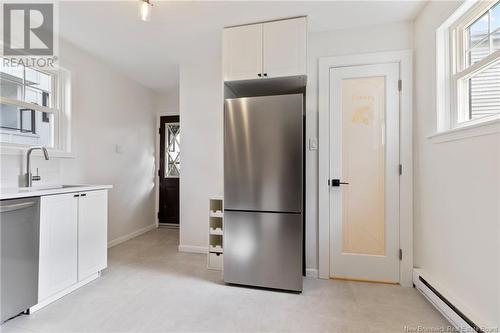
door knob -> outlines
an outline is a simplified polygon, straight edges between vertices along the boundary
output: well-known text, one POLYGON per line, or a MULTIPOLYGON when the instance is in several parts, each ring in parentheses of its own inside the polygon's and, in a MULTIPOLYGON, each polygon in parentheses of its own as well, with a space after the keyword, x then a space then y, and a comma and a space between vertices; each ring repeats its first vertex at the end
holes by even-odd
POLYGON ((346 185, 350 183, 346 182, 341 182, 340 179, 333 179, 329 180, 329 185, 331 185, 333 187, 339 187, 341 185, 346 185))

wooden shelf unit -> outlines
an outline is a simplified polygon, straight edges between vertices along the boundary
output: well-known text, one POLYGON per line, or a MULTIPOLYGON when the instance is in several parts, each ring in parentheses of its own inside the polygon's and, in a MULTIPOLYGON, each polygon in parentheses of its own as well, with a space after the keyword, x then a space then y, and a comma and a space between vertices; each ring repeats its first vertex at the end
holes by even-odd
POLYGON ((209 234, 209 242, 207 264, 208 269, 219 270, 223 270, 223 230, 224 226, 223 219, 223 199, 209 199, 209 214, 208 218, 209 224, 208 232, 209 234))

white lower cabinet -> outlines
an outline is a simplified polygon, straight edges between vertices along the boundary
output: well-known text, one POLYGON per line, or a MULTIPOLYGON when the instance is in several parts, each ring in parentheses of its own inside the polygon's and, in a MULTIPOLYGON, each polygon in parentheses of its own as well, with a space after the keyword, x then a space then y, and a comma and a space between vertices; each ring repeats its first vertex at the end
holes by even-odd
POLYGON ((102 270, 107 267, 107 191, 95 191, 80 194, 79 200, 78 221, 78 279, 81 280, 86 278, 93 274, 102 270))
POLYGON ((40 243, 39 266, 39 285, 38 300, 39 304, 52 301, 64 295, 65 290, 71 291, 85 280, 107 267, 107 190, 97 190, 93 191, 42 196, 40 208, 40 243))
POLYGON ((78 197, 74 197, 74 193, 49 196, 42 196, 40 208, 40 237, 39 260, 39 284, 38 297, 39 301, 44 299, 68 287, 77 282, 77 267, 78 219, 78 197))

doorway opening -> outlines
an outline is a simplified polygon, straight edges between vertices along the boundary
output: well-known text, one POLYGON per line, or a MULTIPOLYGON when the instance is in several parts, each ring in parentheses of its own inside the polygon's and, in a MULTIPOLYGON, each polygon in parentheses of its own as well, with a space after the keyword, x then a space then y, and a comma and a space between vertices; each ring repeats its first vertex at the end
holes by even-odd
POLYGON ((158 220, 159 226, 179 226, 179 219, 180 213, 179 203, 180 173, 181 175, 180 153, 180 127, 179 116, 162 116, 160 119, 160 159, 158 175, 159 177, 159 203, 158 220))

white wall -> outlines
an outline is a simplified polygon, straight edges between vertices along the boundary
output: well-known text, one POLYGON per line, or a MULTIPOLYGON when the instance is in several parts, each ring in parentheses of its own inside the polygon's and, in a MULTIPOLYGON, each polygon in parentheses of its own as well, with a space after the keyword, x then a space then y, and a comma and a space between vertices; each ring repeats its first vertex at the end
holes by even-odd
MULTIPOLYGON (((208 206, 210 198, 223 198, 223 92, 221 66, 221 61, 220 57, 208 58, 200 57, 199 61, 181 64, 180 73, 180 103, 181 143, 182 154, 181 163, 180 198, 180 249, 203 252, 208 247, 208 206)), ((220 38, 214 37, 214 43, 220 43, 220 38)))
POLYGON ((435 29, 461 4, 457 2, 430 2, 415 21, 415 97, 414 165, 415 177, 414 234, 415 266, 420 267, 449 292, 449 297, 454 299, 468 316, 478 324, 491 327, 500 325, 499 291, 499 271, 500 175, 500 135, 490 135, 442 143, 434 143, 425 137, 436 131, 436 80, 435 29))
POLYGON ((160 116, 163 115, 175 115, 179 114, 179 87, 177 86, 163 92, 157 92, 155 95, 155 105, 154 103, 156 114, 160 116))
MULTIPOLYGON (((66 43, 61 42, 60 49, 61 65, 71 71, 72 85, 72 141, 75 158, 62 158, 52 157, 48 162, 38 157, 34 157, 33 168, 39 168, 42 182, 36 184, 66 183, 112 184, 114 188, 109 192, 109 216, 108 239, 113 240, 154 224, 154 193, 155 113, 153 92, 110 68, 97 59, 66 43), (115 152, 115 144, 121 144, 125 152, 119 155, 115 152)), ((24 155, 2 155, 0 165, 1 187, 19 186, 18 177, 25 172, 24 155)))
MULTIPOLYGON (((221 69, 221 49, 212 47, 221 45, 221 31, 214 31, 211 36, 205 38, 206 49, 197 52, 204 57, 198 57, 196 61, 181 64, 180 73, 180 105, 182 141, 181 214, 181 248, 190 249, 202 249, 207 247, 208 240, 207 231, 207 207, 209 198, 223 196, 223 91, 221 69)), ((412 23, 401 23, 356 29, 308 33, 308 82, 306 108, 307 118, 306 129, 308 138, 317 138, 318 106, 317 72, 318 58, 323 56, 393 50, 408 49, 412 47, 412 23)), ((318 222, 317 203, 317 151, 306 151, 306 266, 311 269, 317 269, 317 226, 318 222)))

